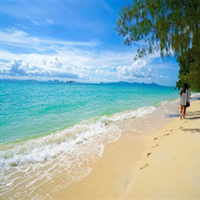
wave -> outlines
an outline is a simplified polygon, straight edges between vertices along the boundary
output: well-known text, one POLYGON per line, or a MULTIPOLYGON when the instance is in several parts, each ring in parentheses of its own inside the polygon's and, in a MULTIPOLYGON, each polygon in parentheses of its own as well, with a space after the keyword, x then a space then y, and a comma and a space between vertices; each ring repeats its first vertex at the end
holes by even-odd
POLYGON ((200 93, 192 93, 191 96, 191 98, 200 98, 200 93))
POLYGON ((21 190, 20 197, 27 197, 31 190, 39 188, 42 185, 48 180, 54 179, 54 177, 66 177, 67 181, 60 181, 54 189, 58 187, 65 187, 71 183, 78 181, 90 173, 92 164, 100 157, 102 157, 104 149, 106 144, 113 142, 119 139, 121 135, 121 130, 113 123, 107 124, 99 121, 94 124, 87 122, 83 122, 72 127, 54 133, 49 135, 16 143, 10 143, 5 145, 1 145, 0 159, 1 175, 1 182, 0 186, 3 196, 15 189, 16 184, 26 183, 26 190, 21 190), (18 179, 19 179, 17 183, 13 181, 13 176, 18 179), (32 172, 33 170, 37 172, 34 176, 34 178, 32 172), (26 175, 21 181, 22 174, 26 175), (41 175, 45 176, 45 178, 41 180, 41 175), (31 182, 30 179, 33 179, 31 182))
POLYGON ((50 135, 45 136, 34 139, 27 140, 23 142, 13 143, 1 146, 1 152, 0 150, 1 158, 0 167, 4 169, 5 167, 6 169, 10 166, 15 166, 20 165, 26 163, 31 163, 42 162, 56 157, 59 155, 69 154, 79 148, 83 145, 85 145, 90 142, 101 142, 103 145, 103 140, 107 141, 108 143, 117 140, 120 136, 120 130, 118 130, 117 126, 113 124, 106 127, 105 123, 99 122, 95 124, 87 124, 81 123, 74 126, 61 131, 56 132, 50 135))
POLYGON ((116 126, 115 122, 121 121, 135 117, 139 117, 153 112, 157 109, 154 106, 150 107, 145 107, 135 110, 126 111, 114 114, 109 117, 105 116, 101 117, 96 120, 95 118, 88 120, 83 121, 80 123, 73 126, 49 135, 39 137, 35 139, 29 139, 24 141, 14 142, 9 143, 1 145, 0 158, 0 166, 3 170, 13 166, 17 166, 28 163, 34 163, 41 162, 56 158, 58 156, 72 153, 75 150, 83 145, 87 145, 87 143, 92 142, 97 142, 104 145, 111 142, 116 141, 120 136, 121 130, 116 126))
POLYGON ((113 122, 122 121, 126 119, 130 119, 135 117, 139 117, 152 113, 156 110, 156 107, 152 106, 150 107, 144 107, 137 109, 139 110, 134 110, 126 111, 115 114, 110 117, 109 116, 109 120, 113 122))

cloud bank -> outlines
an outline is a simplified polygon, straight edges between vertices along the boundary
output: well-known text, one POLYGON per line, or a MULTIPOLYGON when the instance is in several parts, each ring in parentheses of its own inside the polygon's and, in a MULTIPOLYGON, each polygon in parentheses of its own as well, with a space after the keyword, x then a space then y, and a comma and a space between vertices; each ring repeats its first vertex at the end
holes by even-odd
POLYGON ((26 32, 13 29, 9 29, 9 30, 2 32, 2 40, 3 46, 10 46, 15 47, 16 45, 18 49, 23 48, 23 52, 27 50, 27 53, 17 53, 11 50, 2 49, 1 76, 5 75, 15 77, 39 77, 54 78, 84 80, 89 80, 95 82, 95 80, 102 80, 107 79, 119 81, 120 80, 134 81, 135 80, 148 80, 154 78, 169 78, 158 74, 154 74, 152 69, 147 66, 153 59, 160 56, 159 54, 155 54, 145 59, 133 62, 134 52, 100 51, 95 49, 101 42, 81 42, 59 41, 52 39, 42 39, 30 36, 26 32), (30 51, 31 47, 35 51, 30 51))

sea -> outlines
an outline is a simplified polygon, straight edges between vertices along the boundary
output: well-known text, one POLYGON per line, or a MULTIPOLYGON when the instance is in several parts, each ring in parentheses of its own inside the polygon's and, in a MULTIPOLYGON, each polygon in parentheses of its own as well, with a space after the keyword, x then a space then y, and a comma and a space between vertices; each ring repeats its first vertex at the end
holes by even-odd
POLYGON ((1 112, 0 123, 0 174, 1 178, 0 187, 0 197, 4 199, 26 198, 37 199, 44 199, 50 196, 49 191, 54 192, 69 185, 81 180, 89 174, 92 170, 92 165, 103 156, 104 148, 110 143, 116 142, 121 136, 125 130, 133 130, 133 134, 137 135, 141 135, 145 134, 145 130, 149 130, 157 124, 163 124, 158 122, 168 121, 179 115, 179 100, 178 91, 171 87, 166 87, 153 84, 130 84, 126 83, 94 84, 66 83, 60 84, 46 83, 0 81, 0 92, 1 96, 0 103, 1 112), (159 121, 156 123, 150 123, 153 118, 159 121), (40 193, 41 187, 47 188, 40 193))

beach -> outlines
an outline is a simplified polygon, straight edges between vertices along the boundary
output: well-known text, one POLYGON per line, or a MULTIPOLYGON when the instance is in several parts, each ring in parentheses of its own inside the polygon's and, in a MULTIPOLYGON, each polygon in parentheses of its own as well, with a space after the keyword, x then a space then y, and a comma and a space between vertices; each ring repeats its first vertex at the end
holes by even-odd
POLYGON ((191 97, 191 105, 187 111, 187 119, 179 120, 179 105, 178 92, 172 87, 167 87, 144 84, 127 85, 119 84, 110 85, 80 84, 69 85, 59 84, 28 84, 20 82, 18 83, 2 83, 2 98, 4 105, 2 112, 4 116, 1 122, 1 134, 0 175, 1 179, 0 186, 0 198, 5 199, 11 198, 32 199, 77 199, 84 198, 88 199, 109 198, 113 199, 124 198, 171 198, 185 194, 194 198, 198 197, 196 186, 199 179, 199 173, 196 169, 199 162, 198 150, 199 140, 199 93, 193 93, 191 97), (178 184, 183 189, 183 193, 176 188, 178 184), (187 192, 185 188, 193 190, 187 192), (184 182, 182 177, 186 177, 184 182))
POLYGON ((187 109, 186 119, 180 120, 178 116, 171 122, 165 125, 157 132, 140 137, 141 136, 135 136, 129 131, 123 132, 121 138, 117 141, 107 145, 102 156, 92 167, 91 173, 82 180, 52 194, 53 199, 112 199, 185 199, 196 200, 200 198, 200 100, 198 100, 191 102, 191 106, 187 109))

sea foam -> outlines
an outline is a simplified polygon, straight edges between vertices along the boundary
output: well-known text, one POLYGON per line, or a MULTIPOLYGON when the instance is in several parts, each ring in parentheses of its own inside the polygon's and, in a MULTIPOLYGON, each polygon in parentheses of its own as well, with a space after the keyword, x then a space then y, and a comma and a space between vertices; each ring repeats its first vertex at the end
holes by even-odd
MULTIPOLYGON (((13 177, 18 177, 26 175, 22 181, 26 183, 27 189, 21 191, 20 197, 25 197, 29 193, 31 188, 35 190, 45 183, 47 179, 53 179, 53 177, 62 177, 68 180, 64 182, 61 181, 57 186, 64 187, 85 177, 91 170, 91 166, 100 156, 101 158, 106 144, 113 142, 119 139, 121 135, 121 130, 113 123, 106 124, 99 121, 95 124, 89 123, 80 123, 76 125, 49 135, 16 143, 10 143, 5 145, 1 145, 0 159, 1 175, 1 182, 0 186, 3 197, 8 191, 12 191, 16 186, 13 182, 13 177), (32 182, 32 170, 37 171, 32 182), (44 179, 41 180, 41 174, 43 174, 44 179)), ((17 183, 20 184, 20 178, 17 183)))
POLYGON ((73 126, 46 136, 42 136, 38 138, 19 142, 17 143, 10 143, 5 145, 1 145, 0 158, 0 167, 3 169, 7 169, 12 166, 17 166, 22 165, 28 163, 34 163, 46 161, 55 158, 59 155, 59 156, 72 153, 75 149, 79 148, 83 145, 86 145, 90 142, 97 142, 104 145, 111 142, 115 141, 120 138, 121 131, 114 122, 116 122, 131 118, 138 117, 154 112, 157 109, 153 106, 149 107, 144 107, 137 110, 123 112, 114 114, 109 117, 105 116, 100 117, 98 121, 94 123, 95 120, 87 120, 73 126))

